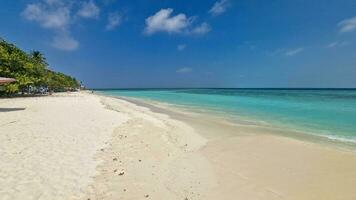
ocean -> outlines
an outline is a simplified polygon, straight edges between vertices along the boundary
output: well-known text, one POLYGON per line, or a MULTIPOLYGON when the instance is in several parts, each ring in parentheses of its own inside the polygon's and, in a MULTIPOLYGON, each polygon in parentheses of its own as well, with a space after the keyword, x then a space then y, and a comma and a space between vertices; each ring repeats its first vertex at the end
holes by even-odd
POLYGON ((109 89, 107 90, 96 90, 99 94, 114 96, 132 97, 147 100, 155 101, 187 107, 191 109, 204 110, 219 113, 228 118, 234 118, 248 121, 265 126, 270 126, 292 130, 309 134, 324 136, 336 140, 352 142, 356 142, 356 89, 109 89))

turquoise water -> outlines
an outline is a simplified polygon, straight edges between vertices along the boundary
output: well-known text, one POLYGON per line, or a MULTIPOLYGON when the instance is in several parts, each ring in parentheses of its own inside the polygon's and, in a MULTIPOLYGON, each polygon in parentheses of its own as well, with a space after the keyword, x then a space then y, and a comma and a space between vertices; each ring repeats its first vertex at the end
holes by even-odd
POLYGON ((301 131, 305 133, 322 135, 334 139, 356 142, 356 90, 328 89, 172 89, 160 90, 156 89, 152 90, 144 89, 146 90, 98 90, 97 92, 107 95, 133 97, 179 105, 184 106, 189 106, 227 113, 227 116, 231 116, 257 122, 264 122, 264 124, 301 131))

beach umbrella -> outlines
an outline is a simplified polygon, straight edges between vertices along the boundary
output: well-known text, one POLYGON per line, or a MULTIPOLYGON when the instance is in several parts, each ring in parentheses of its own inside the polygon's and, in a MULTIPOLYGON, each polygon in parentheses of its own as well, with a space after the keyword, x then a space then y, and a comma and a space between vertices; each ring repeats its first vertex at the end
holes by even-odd
POLYGON ((7 83, 15 82, 16 80, 17 79, 10 78, 0 77, 0 85, 7 83))

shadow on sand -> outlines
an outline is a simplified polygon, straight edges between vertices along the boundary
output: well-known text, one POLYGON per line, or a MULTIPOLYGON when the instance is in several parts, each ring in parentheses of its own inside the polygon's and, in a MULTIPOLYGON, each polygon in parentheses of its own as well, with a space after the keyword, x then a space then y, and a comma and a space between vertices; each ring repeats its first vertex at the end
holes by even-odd
POLYGON ((27 109, 25 108, 0 108, 0 113, 3 112, 8 112, 21 111, 27 109))

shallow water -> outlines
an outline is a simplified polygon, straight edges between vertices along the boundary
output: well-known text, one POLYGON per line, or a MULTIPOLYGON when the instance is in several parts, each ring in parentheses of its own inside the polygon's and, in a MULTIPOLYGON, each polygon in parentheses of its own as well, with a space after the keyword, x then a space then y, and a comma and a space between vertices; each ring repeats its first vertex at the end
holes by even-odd
POLYGON ((182 106, 186 106, 218 112, 226 112, 226 116, 255 122, 264 125, 291 129, 309 134, 316 134, 343 141, 351 141, 356 142, 356 90, 348 89, 170 89, 118 90, 97 90, 96 92, 106 95, 115 96, 122 96, 139 98, 173 104, 182 106))

